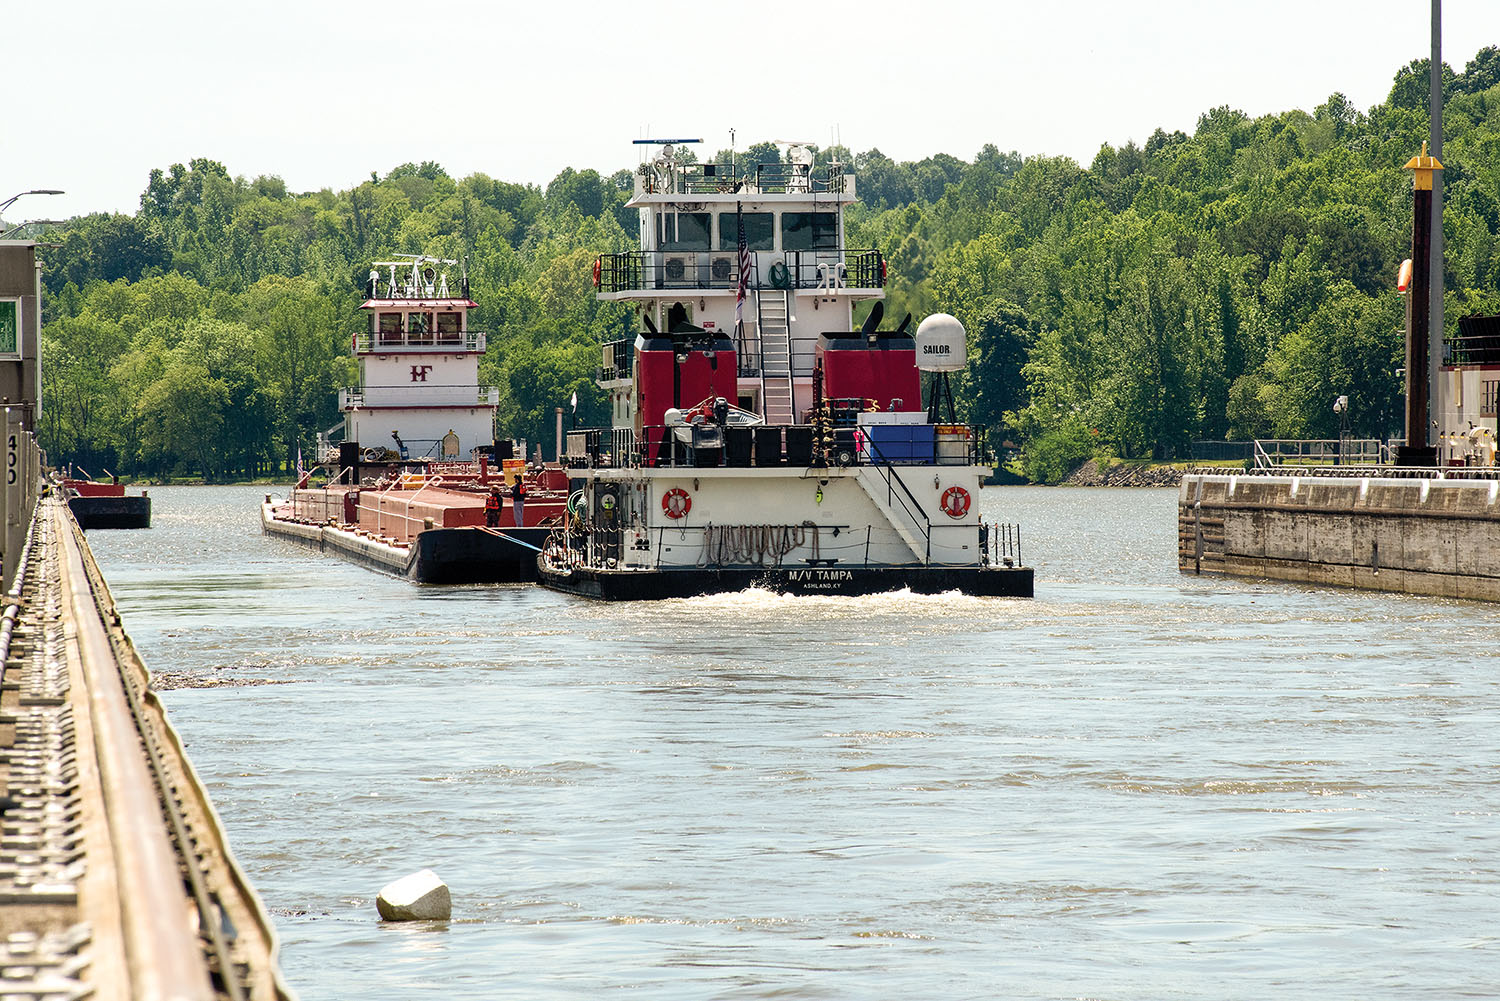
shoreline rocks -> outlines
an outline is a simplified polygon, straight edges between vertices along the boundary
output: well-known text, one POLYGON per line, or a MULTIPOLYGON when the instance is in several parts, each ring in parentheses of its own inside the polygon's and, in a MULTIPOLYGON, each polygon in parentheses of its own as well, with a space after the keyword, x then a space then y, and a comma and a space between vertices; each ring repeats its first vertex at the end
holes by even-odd
POLYGON ((1072 473, 1061 485, 1066 486, 1157 487, 1179 487, 1185 469, 1172 466, 1142 466, 1120 463, 1102 463, 1096 459, 1091 459, 1072 473))

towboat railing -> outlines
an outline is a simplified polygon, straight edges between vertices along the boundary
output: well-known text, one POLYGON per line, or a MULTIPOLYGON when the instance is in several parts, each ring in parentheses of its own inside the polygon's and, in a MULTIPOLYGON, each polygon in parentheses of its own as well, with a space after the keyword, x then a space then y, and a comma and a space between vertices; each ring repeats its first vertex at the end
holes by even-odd
MULTIPOLYGON (((738 254, 734 248, 716 251, 665 250, 639 251, 600 255, 597 259, 599 292, 610 293, 655 290, 737 290, 739 282, 738 254)), ((754 290, 824 290, 831 293, 847 289, 873 289, 885 286, 886 267, 879 249, 828 248, 779 252, 753 252, 752 272, 747 279, 747 287, 754 290)))
MULTIPOLYGON (((499 405, 499 388, 485 385, 478 386, 419 384, 416 391, 421 393, 422 405, 481 406, 499 405)), ((373 406, 411 406, 412 387, 405 383, 391 386, 343 387, 338 392, 338 404, 340 411, 373 406)))
MULTIPOLYGON (((744 330, 740 332, 735 342, 738 371, 740 377, 759 377, 765 365, 761 338, 752 318, 747 320, 744 330)), ((788 336, 790 370, 793 377, 810 375, 815 368, 816 347, 819 337, 815 333, 788 336)))
MULTIPOLYGON (((556 568, 581 565, 613 569, 625 565, 653 569, 691 566, 718 568, 871 566, 871 550, 876 543, 885 548, 902 536, 896 529, 865 525, 861 531, 849 524, 722 524, 654 526, 642 531, 615 526, 601 526, 584 517, 574 521, 569 529, 556 528, 542 550, 548 563, 556 568), (666 550, 683 553, 685 536, 697 539, 696 545, 688 543, 686 553, 697 551, 690 564, 662 560, 666 550)), ((1023 567, 1020 527, 1011 523, 980 523, 976 525, 931 525, 932 532, 960 533, 973 540, 982 566, 1023 567)), ((880 566, 934 566, 930 556, 905 562, 882 560, 880 566)), ((936 565, 972 565, 969 560, 936 565)))
POLYGON ((634 431, 628 428, 609 428, 567 432, 566 436, 564 461, 571 468, 627 468, 639 464, 634 431))
POLYGON ((825 193, 839 193, 846 190, 849 176, 841 170, 832 171, 827 167, 820 167, 791 163, 764 163, 756 165, 756 187, 761 194, 814 192, 825 193))
POLYGON ((833 466, 871 465, 882 468, 900 466, 984 465, 985 455, 985 428, 972 424, 835 424, 828 442, 816 443, 811 425, 763 425, 719 427, 712 447, 700 447, 678 440, 671 427, 656 424, 644 427, 639 438, 631 428, 598 428, 566 432, 564 462, 572 468, 687 467, 699 468, 728 467, 833 466))
POLYGON ((629 380, 633 374, 634 338, 605 342, 602 346, 602 362, 597 375, 597 382, 609 382, 619 380, 629 380))
POLYGON ((749 173, 750 164, 706 162, 671 165, 664 170, 653 164, 643 164, 637 173, 636 190, 637 194, 725 194, 741 192, 770 194, 785 193, 841 193, 852 189, 853 175, 844 172, 844 165, 809 165, 782 163, 755 164, 753 181, 749 173))
POLYGON ((487 333, 477 331, 383 331, 375 332, 364 330, 354 335, 354 353, 396 353, 408 351, 458 351, 480 353, 486 352, 487 333))
POLYGON ((980 523, 980 545, 982 557, 985 563, 990 565, 1023 566, 1021 554, 1021 533, 1019 524, 1009 523, 980 523))

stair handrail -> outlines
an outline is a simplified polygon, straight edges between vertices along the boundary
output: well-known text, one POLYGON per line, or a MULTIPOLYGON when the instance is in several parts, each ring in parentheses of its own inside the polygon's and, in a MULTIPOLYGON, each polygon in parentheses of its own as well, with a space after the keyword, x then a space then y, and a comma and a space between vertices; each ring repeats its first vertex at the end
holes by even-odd
POLYGON ((894 501, 899 501, 903 509, 913 524, 921 529, 926 549, 923 562, 930 564, 932 523, 925 510, 897 472, 893 464, 877 462, 872 464, 881 472, 886 481, 888 489, 887 505, 891 506, 894 501), (900 485, 902 491, 911 502, 910 506, 894 491, 893 482, 900 485), (917 515, 912 514, 911 506, 915 506, 917 515))

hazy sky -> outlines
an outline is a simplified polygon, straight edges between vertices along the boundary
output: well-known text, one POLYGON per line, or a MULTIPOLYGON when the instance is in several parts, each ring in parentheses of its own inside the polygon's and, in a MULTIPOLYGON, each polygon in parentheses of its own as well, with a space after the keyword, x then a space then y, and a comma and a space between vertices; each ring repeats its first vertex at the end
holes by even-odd
MULTIPOLYGON (((832 3, 762 2, 448 2, 129 2, 13 0, 0 9, 0 38, 10 77, 0 160, 0 199, 29 188, 65 188, 67 195, 25 198, 6 213, 8 219, 59 218, 99 210, 134 212, 151 169, 201 156, 222 161, 234 175, 279 174, 293 191, 345 187, 407 161, 437 160, 456 178, 478 171, 503 179, 544 184, 565 166, 611 171, 637 163, 630 141, 643 135, 703 137, 708 153, 725 146, 732 127, 739 147, 768 138, 826 143, 835 136, 856 152, 876 147, 900 161, 944 151, 969 160, 986 142, 1027 154, 1065 154, 1087 165, 1103 142, 1144 141, 1157 126, 1191 132, 1201 111, 1224 103, 1253 115, 1316 106, 1340 90, 1363 110, 1385 98, 1396 69, 1430 51, 1428 0, 1147 0, 1031 0, 832 3)), ((1458 71, 1483 45, 1500 44, 1500 0, 1446 0, 1443 58, 1458 71)))

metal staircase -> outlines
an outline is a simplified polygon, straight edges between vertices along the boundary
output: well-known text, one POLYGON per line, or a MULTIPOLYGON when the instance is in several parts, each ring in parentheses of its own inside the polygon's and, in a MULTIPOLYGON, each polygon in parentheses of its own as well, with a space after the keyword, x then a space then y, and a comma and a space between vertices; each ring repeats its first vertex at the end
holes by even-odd
POLYGON ((756 293, 758 326, 761 356, 762 402, 765 422, 772 425, 789 425, 794 423, 793 389, 789 322, 788 295, 787 290, 761 290, 756 293))
POLYGON ((884 463, 857 466, 857 482, 877 507, 887 518, 902 540, 920 563, 927 564, 931 561, 932 523, 927 514, 893 466, 884 463))

